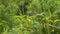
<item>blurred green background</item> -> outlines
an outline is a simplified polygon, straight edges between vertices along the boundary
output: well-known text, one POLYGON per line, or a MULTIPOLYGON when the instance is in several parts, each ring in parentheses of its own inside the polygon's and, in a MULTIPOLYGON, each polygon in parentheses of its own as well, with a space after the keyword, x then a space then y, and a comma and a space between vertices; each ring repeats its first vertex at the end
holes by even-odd
POLYGON ((0 34, 60 34, 60 0, 0 0, 0 34))

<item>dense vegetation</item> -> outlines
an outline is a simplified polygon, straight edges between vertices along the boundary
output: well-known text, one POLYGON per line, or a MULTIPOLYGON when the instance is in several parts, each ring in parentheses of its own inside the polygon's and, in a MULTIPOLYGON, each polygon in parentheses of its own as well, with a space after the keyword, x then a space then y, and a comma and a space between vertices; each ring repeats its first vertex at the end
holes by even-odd
POLYGON ((0 34, 60 34, 60 0, 0 0, 0 34))

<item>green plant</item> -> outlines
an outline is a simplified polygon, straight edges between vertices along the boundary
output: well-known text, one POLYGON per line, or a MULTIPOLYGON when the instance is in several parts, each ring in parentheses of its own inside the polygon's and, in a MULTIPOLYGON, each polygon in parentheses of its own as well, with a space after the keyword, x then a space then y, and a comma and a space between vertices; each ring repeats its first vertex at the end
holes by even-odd
POLYGON ((60 34, 60 0, 0 0, 0 34, 60 34))

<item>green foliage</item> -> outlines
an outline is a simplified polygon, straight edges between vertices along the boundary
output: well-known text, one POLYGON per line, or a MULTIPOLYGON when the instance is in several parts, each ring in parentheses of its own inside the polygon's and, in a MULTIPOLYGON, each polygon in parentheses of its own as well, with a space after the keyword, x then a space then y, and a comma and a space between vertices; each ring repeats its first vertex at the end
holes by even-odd
POLYGON ((0 0, 0 34, 60 34, 60 0, 0 0))

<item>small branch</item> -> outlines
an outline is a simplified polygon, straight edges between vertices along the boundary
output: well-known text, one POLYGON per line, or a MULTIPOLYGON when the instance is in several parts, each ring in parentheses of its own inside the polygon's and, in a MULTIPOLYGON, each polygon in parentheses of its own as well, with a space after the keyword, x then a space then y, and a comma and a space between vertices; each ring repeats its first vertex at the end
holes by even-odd
POLYGON ((59 29, 60 29, 60 27, 59 27, 49 24, 49 26, 59 29))

